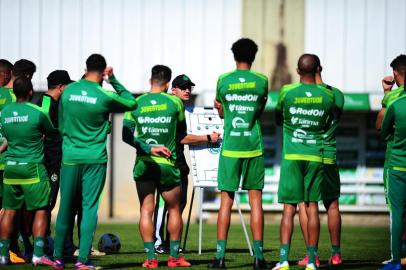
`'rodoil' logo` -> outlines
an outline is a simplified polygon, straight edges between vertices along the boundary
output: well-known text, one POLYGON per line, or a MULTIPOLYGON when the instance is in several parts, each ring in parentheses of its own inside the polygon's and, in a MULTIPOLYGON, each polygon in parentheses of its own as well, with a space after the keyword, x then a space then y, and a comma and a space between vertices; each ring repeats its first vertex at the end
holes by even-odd
POLYGON ((290 114, 295 115, 299 115, 316 116, 320 116, 320 117, 324 115, 325 111, 324 110, 312 109, 305 109, 301 108, 291 107, 289 110, 290 114))
POLYGON ((225 97, 226 100, 230 102, 231 101, 249 101, 253 102, 257 101, 258 97, 258 95, 247 94, 245 95, 231 94, 227 94, 225 97))
POLYGON ((232 124, 233 128, 247 128, 249 127, 249 123, 246 123, 243 119, 239 117, 235 117, 234 119, 233 117, 232 124))
POLYGON ((164 123, 162 124, 170 123, 172 117, 170 116, 152 117, 147 117, 149 116, 141 117, 143 116, 139 117, 138 118, 138 122, 141 124, 153 124, 164 123))

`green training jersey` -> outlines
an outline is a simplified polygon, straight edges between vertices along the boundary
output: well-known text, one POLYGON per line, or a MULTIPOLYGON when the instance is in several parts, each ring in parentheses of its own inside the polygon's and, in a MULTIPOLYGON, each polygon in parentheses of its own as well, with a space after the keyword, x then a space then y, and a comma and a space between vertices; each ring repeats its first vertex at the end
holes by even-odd
MULTIPOLYGON (((129 128, 133 135, 136 130, 137 139, 148 144, 152 147, 156 146, 165 146, 172 152, 172 156, 168 159, 161 157, 156 157, 151 155, 147 151, 141 152, 137 152, 137 158, 145 161, 171 165, 174 165, 176 158, 176 139, 177 129, 181 121, 185 121, 184 108, 182 101, 178 97, 165 93, 147 93, 137 98, 138 105, 136 109, 125 114, 123 122, 123 128, 129 128)), ((131 144, 131 141, 126 140, 127 143, 131 144)))
POLYGON ((109 121, 109 112, 123 112, 131 110, 136 107, 136 101, 132 94, 112 76, 110 82, 116 92, 105 90, 97 83, 83 79, 79 81, 69 84, 65 89, 60 99, 59 106, 59 129, 63 139, 62 150, 62 162, 65 164, 99 164, 107 162, 106 140, 107 136, 111 129, 111 124, 109 121))
POLYGON ((344 106, 344 94, 340 90, 336 88, 326 84, 322 84, 325 88, 329 90, 333 93, 335 101, 335 110, 333 116, 334 116, 329 127, 328 127, 327 131, 324 135, 323 158, 323 163, 332 164, 336 163, 336 133, 341 114, 344 106))
POLYGON ((237 70, 224 74, 220 76, 217 83, 216 98, 222 105, 224 113, 224 130, 221 154, 224 156, 236 158, 249 158, 263 155, 264 149, 261 129, 259 119, 264 109, 268 91, 268 80, 266 76, 250 70, 241 70, 237 70))
MULTIPOLYGON (((404 91, 404 85, 403 85, 398 88, 390 91, 386 93, 385 94, 382 101, 382 108, 386 108, 401 95, 404 91)), ((387 141, 385 156, 384 168, 386 168, 389 166, 389 162, 391 155, 391 150, 393 142, 393 138, 389 137, 387 141)))
POLYGON ((3 133, 8 142, 8 148, 6 154, 6 162, 12 162, 43 163, 43 135, 49 135, 55 130, 47 114, 42 111, 41 108, 28 102, 19 102, 17 103, 11 103, 2 110, 0 121, 3 133))
POLYGON ((397 99, 390 103, 385 112, 385 115, 382 123, 381 130, 382 137, 386 140, 391 140, 392 142, 391 154, 390 157, 388 167, 395 170, 406 171, 406 110, 404 109, 406 105, 406 96, 404 90, 398 97, 397 99))
MULTIPOLYGON (((5 106, 12 102, 15 102, 16 100, 14 93, 12 88, 8 88, 2 87, 0 89, 0 113, 5 106)), ((5 152, 1 153, 0 154, 0 170, 4 170, 5 152)), ((2 133, 0 127, 0 145, 2 145, 4 141, 2 133)))
POLYGON ((327 132, 332 120, 332 114, 335 104, 334 93, 321 85, 296 83, 283 86, 280 92, 276 108, 276 112, 283 115, 283 158, 289 160, 305 160, 309 161, 322 162, 324 141, 324 135, 327 132))

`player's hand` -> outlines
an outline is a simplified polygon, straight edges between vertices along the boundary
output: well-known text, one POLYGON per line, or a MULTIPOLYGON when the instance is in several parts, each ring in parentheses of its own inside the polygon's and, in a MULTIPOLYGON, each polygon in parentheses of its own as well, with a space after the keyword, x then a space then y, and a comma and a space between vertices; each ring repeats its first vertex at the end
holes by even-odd
POLYGON ((221 104, 218 100, 214 100, 214 108, 216 109, 220 109, 221 108, 221 104))
POLYGON ((103 77, 109 79, 113 76, 113 68, 110 66, 106 67, 106 68, 103 73, 103 77))
POLYGON ((158 156, 168 158, 172 155, 171 151, 166 147, 162 147, 164 146, 160 147, 152 147, 151 150, 151 154, 154 156, 158 156))
POLYGON ((382 85, 384 92, 391 91, 392 88, 395 83, 393 76, 385 76, 382 80, 382 85))
POLYGON ((215 143, 214 144, 218 142, 221 137, 221 134, 214 132, 211 134, 210 133, 211 143, 215 143))

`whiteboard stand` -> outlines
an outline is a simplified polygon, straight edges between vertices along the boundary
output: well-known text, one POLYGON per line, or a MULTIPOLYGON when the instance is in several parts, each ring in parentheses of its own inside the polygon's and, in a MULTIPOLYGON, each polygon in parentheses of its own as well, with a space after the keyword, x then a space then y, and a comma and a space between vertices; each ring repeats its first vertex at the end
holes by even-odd
MULTIPOLYGON (((202 229, 203 207, 203 202, 204 188, 213 187, 217 187, 217 178, 218 162, 221 148, 220 145, 214 147, 208 144, 206 145, 194 145, 189 146, 189 154, 191 161, 191 171, 193 179, 193 194, 197 188, 198 189, 199 195, 199 225, 198 248, 198 254, 201 255, 202 245, 202 237, 203 233, 202 229)), ((190 111, 186 111, 187 134, 204 135, 209 134, 214 131, 223 134, 223 121, 219 116, 217 110, 213 108, 201 107, 195 107, 190 111)), ((250 241, 240 207, 240 196, 238 190, 235 194, 235 200, 240 219, 248 246, 251 256, 253 256, 253 253, 250 241)), ((190 210, 185 235, 184 247, 185 249, 190 219, 191 211, 190 210)), ((191 208, 193 205, 193 197, 192 195, 191 208)))
MULTIPOLYGON (((204 187, 193 187, 199 189, 199 232, 198 255, 201 255, 202 245, 202 238, 203 234, 202 229, 203 203, 204 187)), ((241 223, 250 254, 252 257, 253 255, 252 247, 250 241, 250 240, 246 226, 242 213, 240 206, 240 196, 238 191, 236 192, 235 193, 235 201, 240 218, 241 223)), ((190 221, 189 217, 187 221, 190 221)), ((190 203, 193 204, 193 201, 190 203)))

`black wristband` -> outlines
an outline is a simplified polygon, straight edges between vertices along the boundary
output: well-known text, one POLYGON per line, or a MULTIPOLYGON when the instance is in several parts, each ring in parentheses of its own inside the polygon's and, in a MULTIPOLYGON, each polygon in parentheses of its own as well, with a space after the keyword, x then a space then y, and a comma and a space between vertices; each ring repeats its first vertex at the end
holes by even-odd
POLYGON ((208 142, 211 142, 211 137, 208 133, 207 135, 207 138, 208 142))

